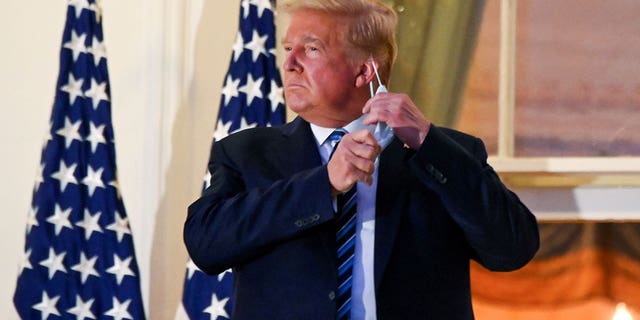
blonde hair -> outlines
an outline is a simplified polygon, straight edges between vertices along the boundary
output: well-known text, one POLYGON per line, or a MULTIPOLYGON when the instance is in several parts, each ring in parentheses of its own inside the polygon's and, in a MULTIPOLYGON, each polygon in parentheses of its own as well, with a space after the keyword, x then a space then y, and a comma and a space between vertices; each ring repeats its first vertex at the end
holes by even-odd
POLYGON ((350 22, 347 27, 344 38, 351 47, 367 55, 371 54, 379 64, 379 71, 383 80, 388 84, 392 68, 397 56, 397 46, 395 36, 395 31, 397 23, 397 16, 394 10, 377 0, 289 0, 277 5, 279 9, 287 13, 292 14, 300 10, 316 10, 348 18, 350 22))

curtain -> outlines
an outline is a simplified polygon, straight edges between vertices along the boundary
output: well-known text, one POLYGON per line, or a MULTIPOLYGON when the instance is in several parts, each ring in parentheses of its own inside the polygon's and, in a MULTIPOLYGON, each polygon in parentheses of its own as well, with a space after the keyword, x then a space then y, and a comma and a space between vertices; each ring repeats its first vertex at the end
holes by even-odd
POLYGON ((392 73, 390 90, 408 94, 430 120, 437 125, 450 126, 455 122, 465 85, 465 81, 475 46, 485 1, 405 0, 385 1, 394 7, 398 13, 398 40, 399 58, 392 73))
MULTIPOLYGON (((474 299, 488 310, 495 308, 511 309, 510 315, 518 315, 517 319, 557 319, 548 314, 560 309, 573 307, 572 319, 611 319, 611 315, 604 317, 618 303, 623 302, 632 310, 640 310, 640 223, 606 223, 586 222, 584 223, 544 223, 540 224, 541 247, 533 261, 519 271, 506 273, 490 272, 475 263, 472 266, 472 291, 474 299), (610 306, 601 312, 595 306, 589 307, 589 302, 600 301, 610 306), (583 308, 575 308, 581 304, 583 308)), ((497 319, 496 312, 489 312, 492 316, 481 317, 482 311, 478 315, 478 319, 497 319)))

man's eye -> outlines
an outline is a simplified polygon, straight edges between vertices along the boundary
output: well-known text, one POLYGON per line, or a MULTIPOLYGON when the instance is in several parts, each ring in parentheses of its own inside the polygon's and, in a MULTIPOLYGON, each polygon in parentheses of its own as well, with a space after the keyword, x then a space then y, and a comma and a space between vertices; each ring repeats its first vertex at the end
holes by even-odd
POLYGON ((285 49, 284 50, 288 52, 292 51, 292 47, 288 46, 287 46, 283 48, 285 49))

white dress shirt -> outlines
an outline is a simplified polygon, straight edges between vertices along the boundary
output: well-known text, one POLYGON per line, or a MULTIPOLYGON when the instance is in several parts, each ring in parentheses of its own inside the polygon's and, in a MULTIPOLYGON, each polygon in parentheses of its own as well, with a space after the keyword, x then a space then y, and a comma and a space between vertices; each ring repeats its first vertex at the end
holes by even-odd
MULTIPOLYGON (((377 161, 373 178, 373 182, 370 186, 361 182, 357 182, 357 212, 356 239, 352 280, 351 319, 357 320, 361 319, 376 320, 376 303, 374 279, 374 249, 375 227, 375 213, 377 182, 378 178, 377 161)), ((325 143, 327 138, 337 128, 324 128, 311 124, 311 129, 314 135, 323 163, 327 164, 333 146, 328 146, 329 142, 325 143)), ((367 128, 362 124, 362 119, 358 119, 343 127, 348 133, 367 128)), ((334 198, 334 209, 336 202, 334 198)))

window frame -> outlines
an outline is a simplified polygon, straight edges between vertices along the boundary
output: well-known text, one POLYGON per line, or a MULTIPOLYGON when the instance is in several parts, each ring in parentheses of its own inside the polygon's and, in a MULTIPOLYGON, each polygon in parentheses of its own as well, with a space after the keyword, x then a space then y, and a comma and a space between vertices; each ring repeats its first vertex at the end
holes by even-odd
POLYGON ((526 188, 571 187, 640 187, 640 157, 631 156, 623 157, 515 157, 515 114, 516 110, 515 95, 517 49, 516 44, 517 12, 517 0, 501 0, 500 7, 500 37, 498 107, 499 121, 497 154, 488 158, 489 162, 505 181, 513 187, 526 188))

